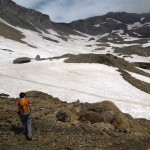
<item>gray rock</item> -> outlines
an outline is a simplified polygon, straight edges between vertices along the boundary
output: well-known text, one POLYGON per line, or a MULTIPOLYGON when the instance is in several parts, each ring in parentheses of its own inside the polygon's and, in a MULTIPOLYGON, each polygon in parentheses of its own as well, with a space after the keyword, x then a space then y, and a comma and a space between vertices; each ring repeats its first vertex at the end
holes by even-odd
POLYGON ((13 61, 14 64, 18 64, 27 63, 31 61, 31 58, 25 57, 20 57, 22 58, 18 58, 13 61))
POLYGON ((35 58, 35 60, 39 61, 41 59, 40 56, 41 55, 37 55, 35 58))
POLYGON ((36 11, 32 9, 28 9, 20 6, 16 4, 16 3, 11 0, 0 0, 0 8, 1 16, 4 20, 13 25, 28 29, 33 30, 39 32, 37 29, 37 28, 43 31, 47 32, 46 29, 51 27, 52 25, 52 23, 48 15, 43 14, 40 12, 36 11))

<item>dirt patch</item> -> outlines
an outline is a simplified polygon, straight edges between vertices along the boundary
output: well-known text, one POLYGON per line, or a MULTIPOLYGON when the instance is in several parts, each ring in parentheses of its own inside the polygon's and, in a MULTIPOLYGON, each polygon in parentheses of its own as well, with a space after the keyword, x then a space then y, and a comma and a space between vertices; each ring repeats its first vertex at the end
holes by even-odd
POLYGON ((59 41, 52 39, 48 37, 44 37, 43 35, 43 39, 48 40, 55 43, 61 43, 59 41))
POLYGON ((129 82, 129 83, 142 91, 143 91, 150 94, 150 83, 147 83, 143 81, 137 79, 133 77, 128 73, 125 71, 121 69, 119 71, 121 72, 124 79, 129 82))
POLYGON ((118 53, 129 55, 131 55, 135 54, 140 56, 149 57, 150 55, 150 47, 144 47, 146 48, 139 46, 132 46, 128 47, 120 48, 115 48, 115 51, 113 52, 118 53))
POLYGON ((14 51, 7 49, 1 49, 1 50, 9 52, 14 52, 14 51))
POLYGON ((23 36, 21 32, 5 24, 1 22, 0 23, 0 28, 1 26, 0 31, 0 35, 5 38, 10 39, 14 41, 20 42, 21 43, 26 44, 31 47, 33 48, 37 48, 36 47, 29 44, 21 40, 26 37, 24 35, 23 36))
POLYGON ((1 22, 0 23, 0 28, 1 26, 0 31, 0 35, 4 37, 12 40, 17 41, 22 43, 23 41, 20 39, 24 38, 24 35, 21 34, 21 32, 5 24, 1 22))
POLYGON ((150 70, 150 63, 138 62, 136 62, 135 65, 141 68, 150 70))

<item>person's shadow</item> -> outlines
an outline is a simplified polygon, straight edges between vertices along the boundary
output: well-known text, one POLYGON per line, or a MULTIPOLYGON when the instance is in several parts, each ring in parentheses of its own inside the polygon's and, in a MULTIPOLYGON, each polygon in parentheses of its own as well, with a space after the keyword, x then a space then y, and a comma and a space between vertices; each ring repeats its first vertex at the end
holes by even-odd
POLYGON ((24 131, 22 127, 19 127, 15 125, 12 125, 10 130, 16 134, 24 134, 24 131))

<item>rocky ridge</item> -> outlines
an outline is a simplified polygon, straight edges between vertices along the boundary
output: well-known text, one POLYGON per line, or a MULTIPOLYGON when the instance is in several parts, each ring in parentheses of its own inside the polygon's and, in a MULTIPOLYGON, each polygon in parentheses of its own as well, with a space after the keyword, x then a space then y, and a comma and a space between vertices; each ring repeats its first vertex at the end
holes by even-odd
POLYGON ((40 12, 36 11, 32 9, 27 9, 23 7, 18 5, 14 2, 10 0, 0 0, 0 8, 1 6, 0 13, 0 17, 9 23, 15 26, 18 26, 27 29, 33 30, 39 32, 36 28, 37 28, 46 32, 46 29, 52 27, 52 23, 48 15, 43 14, 40 12))
POLYGON ((143 35, 143 37, 149 37, 150 35, 149 33, 150 27, 146 25, 146 23, 150 22, 150 15, 149 13, 145 14, 139 14, 122 12, 118 12, 114 13, 115 12, 110 12, 103 16, 99 16, 85 19, 86 20, 81 20, 73 21, 71 24, 71 26, 75 29, 85 33, 95 35, 107 33, 111 33, 113 29, 114 30, 124 30, 124 34, 128 34, 134 36, 138 36, 135 34, 132 33, 135 32, 136 32, 143 35), (135 29, 128 30, 128 24, 133 24, 135 23, 138 22, 142 24, 145 24, 145 26, 144 25, 138 28, 133 28, 135 29), (142 18, 144 19, 141 19, 142 18))

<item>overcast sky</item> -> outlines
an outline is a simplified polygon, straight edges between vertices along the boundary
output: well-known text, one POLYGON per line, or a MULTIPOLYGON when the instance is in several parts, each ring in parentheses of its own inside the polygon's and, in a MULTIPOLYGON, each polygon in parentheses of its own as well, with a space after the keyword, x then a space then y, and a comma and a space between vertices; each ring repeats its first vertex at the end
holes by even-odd
POLYGON ((74 20, 83 19, 94 16, 104 15, 105 14, 112 11, 115 12, 125 11, 126 12, 143 13, 150 12, 150 0, 12 0, 15 2, 20 5, 28 8, 32 8, 41 12, 49 15, 52 21, 59 22, 70 22, 74 20))

